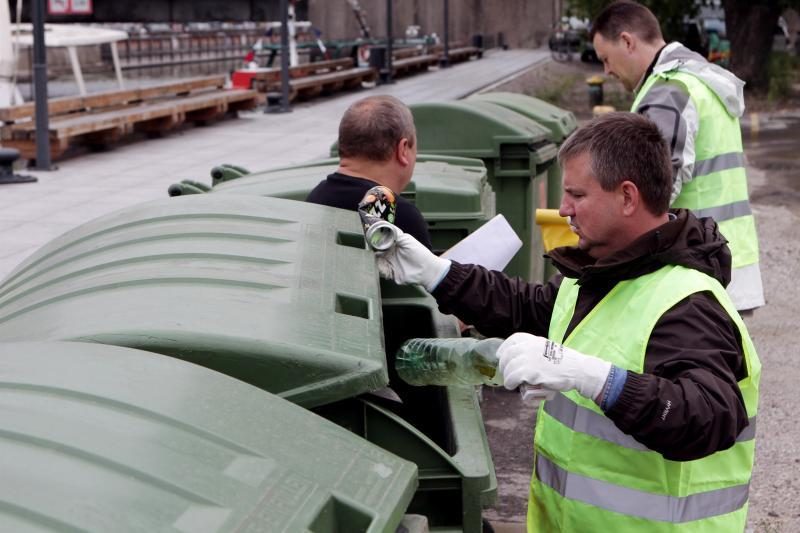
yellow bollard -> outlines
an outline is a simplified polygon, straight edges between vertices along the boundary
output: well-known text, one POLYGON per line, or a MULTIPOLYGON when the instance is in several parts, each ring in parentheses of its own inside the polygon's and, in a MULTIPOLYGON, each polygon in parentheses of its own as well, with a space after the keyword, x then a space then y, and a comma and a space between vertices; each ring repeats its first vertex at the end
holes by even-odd
POLYGON ((597 117, 604 114, 614 112, 616 111, 615 107, 608 105, 600 105, 594 107, 592 111, 593 117, 597 117))

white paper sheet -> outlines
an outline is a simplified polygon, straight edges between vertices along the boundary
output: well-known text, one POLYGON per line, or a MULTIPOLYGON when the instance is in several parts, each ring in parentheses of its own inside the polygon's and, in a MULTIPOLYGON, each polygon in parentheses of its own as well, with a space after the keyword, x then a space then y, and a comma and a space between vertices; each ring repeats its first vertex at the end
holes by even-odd
POLYGON ((502 271, 522 246, 522 242, 502 214, 498 214, 475 231, 460 241, 443 253, 442 257, 466 264, 478 264, 488 269, 502 271))

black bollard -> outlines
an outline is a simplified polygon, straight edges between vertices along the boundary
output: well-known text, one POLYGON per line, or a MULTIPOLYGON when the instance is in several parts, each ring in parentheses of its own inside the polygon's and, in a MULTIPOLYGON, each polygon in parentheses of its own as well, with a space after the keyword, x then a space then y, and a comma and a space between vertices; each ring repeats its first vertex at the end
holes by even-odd
POLYGON ((34 176, 15 174, 13 170, 13 164, 20 156, 19 150, 11 148, 4 148, 0 147, 0 185, 7 184, 26 183, 30 183, 38 181, 34 176))

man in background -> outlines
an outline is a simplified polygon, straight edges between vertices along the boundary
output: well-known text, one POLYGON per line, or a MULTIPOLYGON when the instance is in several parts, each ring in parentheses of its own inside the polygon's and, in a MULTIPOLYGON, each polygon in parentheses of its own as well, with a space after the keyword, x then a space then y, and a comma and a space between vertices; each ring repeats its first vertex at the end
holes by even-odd
POLYGON ((400 194, 411 181, 417 157, 416 133, 412 114, 406 105, 395 97, 384 95, 367 97, 356 102, 347 109, 340 122, 338 144, 340 163, 338 169, 315 187, 309 194, 305 201, 355 211, 367 191, 373 187, 383 185, 395 192, 397 200, 395 224, 405 232, 412 235, 430 250, 431 244, 426 222, 417 208, 400 194))
POLYGON ((750 207, 739 120, 744 111, 743 82, 726 70, 710 63, 678 42, 665 43, 658 21, 651 11, 637 2, 616 1, 604 9, 593 22, 591 36, 598 58, 603 62, 606 73, 618 78, 627 89, 636 95, 631 111, 647 116, 659 127, 671 152, 673 175, 671 207, 690 209, 698 217, 713 217, 727 240, 733 257, 732 281, 727 289, 738 311, 752 310, 765 304, 759 262, 758 241, 754 218, 750 207))

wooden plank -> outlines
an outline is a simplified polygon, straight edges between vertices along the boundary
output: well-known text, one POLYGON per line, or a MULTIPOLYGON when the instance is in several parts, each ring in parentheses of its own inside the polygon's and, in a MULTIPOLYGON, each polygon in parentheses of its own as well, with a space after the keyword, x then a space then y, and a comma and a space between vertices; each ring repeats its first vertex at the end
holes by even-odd
MULTIPOLYGON (((50 125, 51 158, 55 160, 62 156, 71 144, 86 144, 95 149, 103 149, 118 141, 121 137, 133 131, 142 131, 149 135, 162 134, 187 120, 202 123, 218 118, 226 113, 254 107, 258 100, 258 93, 251 90, 221 90, 182 97, 176 97, 131 105, 101 112, 78 113, 55 119, 50 125)), ((5 146, 18 148, 24 158, 35 159, 36 149, 34 135, 35 127, 27 122, 2 128, 5 146)))
MULTIPOLYGON (((291 79, 295 79, 314 75, 329 72, 352 68, 354 63, 352 58, 339 58, 341 59, 327 60, 299 65, 289 68, 289 74, 291 79)), ((254 87, 266 92, 272 84, 280 81, 281 73, 281 68, 261 69, 254 74, 254 87)))
POLYGON ((150 120, 138 122, 134 124, 135 130, 143 132, 149 137, 160 137, 174 129, 185 121, 185 115, 182 113, 175 113, 150 120))
MULTIPOLYGON (((76 116, 65 116, 61 118, 57 118, 50 122, 50 133, 53 138, 69 138, 93 132, 111 129, 128 124, 151 121, 177 113, 179 114, 221 105, 227 107, 228 102, 247 102, 241 105, 247 106, 256 101, 257 95, 255 91, 249 90, 221 90, 183 97, 174 98, 152 103, 141 103, 105 112, 89 113, 76 116)), ((27 124, 8 126, 15 132, 23 132, 28 136, 32 136, 35 128, 27 124)))
MULTIPOLYGON (((19 150, 21 159, 36 160, 36 140, 22 139, 9 140, 3 140, 3 145, 8 148, 15 148, 19 150)), ((62 156, 69 146, 69 143, 66 139, 53 141, 51 138, 50 147, 50 154, 51 160, 56 160, 62 156)))
POLYGON ((405 47, 403 48, 399 48, 393 49, 392 54, 393 60, 399 60, 417 56, 420 56, 422 53, 422 49, 415 47, 405 47))
POLYGON ((222 117, 226 112, 228 107, 227 102, 224 101, 220 102, 216 102, 205 107, 195 109, 186 112, 186 120, 192 122, 202 125, 222 117))
MULTIPOLYGON (((100 92, 84 96, 63 97, 50 99, 48 103, 48 113, 53 117, 67 113, 90 109, 107 107, 113 105, 162 97, 186 94, 200 89, 223 88, 225 80, 225 76, 210 76, 208 77, 191 78, 176 82, 141 88, 100 92)), ((7 122, 15 122, 24 118, 34 119, 36 105, 32 102, 0 109, 0 121, 7 122)))
MULTIPOLYGON (((375 79, 376 74, 374 69, 370 67, 358 67, 352 69, 344 70, 302 78, 290 80, 290 86, 297 90, 301 90, 316 86, 321 86, 341 81, 345 81, 353 78, 365 81, 375 79)), ((271 87, 272 90, 280 89, 279 85, 278 87, 271 87)))
POLYGON ((103 150, 107 149, 113 144, 117 143, 131 128, 127 127, 133 125, 125 125, 105 130, 92 132, 83 136, 81 142, 95 150, 103 150))
POLYGON ((481 49, 474 47, 469 46, 465 47, 456 48, 449 50, 449 58, 451 62, 457 62, 469 60, 472 57, 478 57, 481 53, 481 49))
POLYGON ((440 57, 435 54, 425 54, 425 55, 406 58, 395 61, 392 64, 394 75, 401 75, 421 70, 425 70, 430 66, 437 65, 440 57))
POLYGON ((329 94, 344 89, 351 89, 360 88, 362 82, 375 80, 377 76, 376 71, 369 67, 361 67, 345 71, 341 71, 313 76, 290 81, 290 85, 295 93, 289 98, 308 99, 321 94, 329 94))

